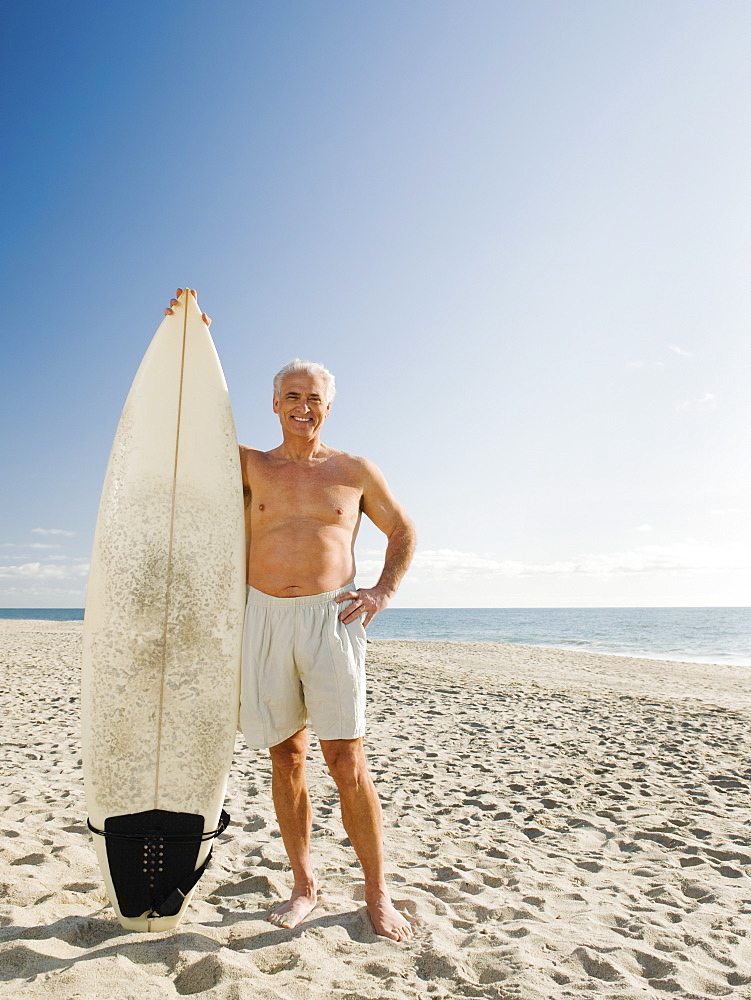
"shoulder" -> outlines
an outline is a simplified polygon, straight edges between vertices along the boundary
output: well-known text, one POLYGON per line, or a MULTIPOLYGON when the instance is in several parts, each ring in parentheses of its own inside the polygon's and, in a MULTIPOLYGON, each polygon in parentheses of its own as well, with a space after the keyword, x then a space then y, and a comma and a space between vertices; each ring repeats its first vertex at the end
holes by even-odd
POLYGON ((362 488, 362 504, 367 505, 373 503, 393 503, 394 501, 384 475, 378 466, 372 461, 361 456, 353 455, 347 455, 352 477, 362 488))
POLYGON ((258 449, 248 447, 243 445, 239 445, 240 461, 241 472, 244 485, 247 489, 250 485, 252 479, 260 474, 263 467, 267 464, 268 460, 267 453, 263 452, 258 449))
POLYGON ((276 449, 268 452, 265 452, 255 448, 251 448, 243 445, 239 445, 240 457, 241 463, 244 468, 258 468, 269 463, 273 459, 276 449))
POLYGON ((375 480, 382 480, 383 476, 380 470, 374 463, 363 457, 342 451, 337 451, 331 448, 332 453, 331 458, 351 475, 359 480, 365 485, 375 480))
POLYGON ((260 460, 264 457, 265 453, 257 449, 248 447, 241 444, 239 446, 240 457, 242 462, 256 462, 260 460))

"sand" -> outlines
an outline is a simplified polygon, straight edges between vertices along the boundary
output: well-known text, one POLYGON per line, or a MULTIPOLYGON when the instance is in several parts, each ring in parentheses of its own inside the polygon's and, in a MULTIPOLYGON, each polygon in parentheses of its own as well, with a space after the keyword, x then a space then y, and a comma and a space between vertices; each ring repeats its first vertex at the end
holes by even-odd
POLYGON ((303 926, 290 932, 266 923, 267 908, 288 893, 290 877, 270 798, 268 758, 238 743, 227 799, 234 823, 217 843, 214 860, 183 923, 174 931, 151 936, 122 931, 107 904, 86 825, 77 727, 81 623, 0 622, 3 764, 0 794, 0 996, 46 1000, 156 1000, 185 996, 216 1000, 285 1000, 437 997, 523 998, 751 997, 751 840, 749 728, 751 713, 751 668, 664 662, 487 643, 373 641, 369 647, 369 753, 385 812, 389 879, 396 899, 413 914, 418 929, 412 942, 399 945, 375 936, 364 908, 360 869, 342 829, 335 790, 314 743, 308 763, 315 810, 313 848, 324 891, 321 905, 303 926))

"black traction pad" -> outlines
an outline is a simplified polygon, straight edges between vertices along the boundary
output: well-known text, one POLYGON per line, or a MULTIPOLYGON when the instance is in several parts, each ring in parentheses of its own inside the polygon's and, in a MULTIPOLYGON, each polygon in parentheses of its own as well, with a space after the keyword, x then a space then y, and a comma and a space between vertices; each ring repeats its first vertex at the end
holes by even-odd
POLYGON ((203 837, 204 817, 200 815, 157 810, 106 818, 104 826, 108 863, 120 911, 124 917, 138 917, 147 912, 165 916, 172 916, 179 912, 184 896, 175 888, 191 881, 203 837))

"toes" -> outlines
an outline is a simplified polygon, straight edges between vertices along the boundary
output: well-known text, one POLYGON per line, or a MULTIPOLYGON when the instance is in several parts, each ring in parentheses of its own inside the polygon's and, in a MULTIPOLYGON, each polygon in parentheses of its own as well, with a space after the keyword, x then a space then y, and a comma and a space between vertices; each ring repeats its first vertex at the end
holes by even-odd
POLYGON ((292 926, 289 922, 285 921, 280 915, 276 914, 272 914, 268 917, 268 921, 278 927, 286 929, 290 929, 292 926))

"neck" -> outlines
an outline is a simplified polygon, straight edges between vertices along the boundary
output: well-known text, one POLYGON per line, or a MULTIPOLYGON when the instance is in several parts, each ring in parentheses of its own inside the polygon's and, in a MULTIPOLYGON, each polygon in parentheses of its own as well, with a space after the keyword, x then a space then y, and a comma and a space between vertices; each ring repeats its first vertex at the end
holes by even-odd
POLYGON ((311 439, 301 439, 290 435, 284 434, 284 439, 279 451, 281 457, 294 461, 309 461, 321 456, 326 447, 321 442, 318 433, 311 439))

